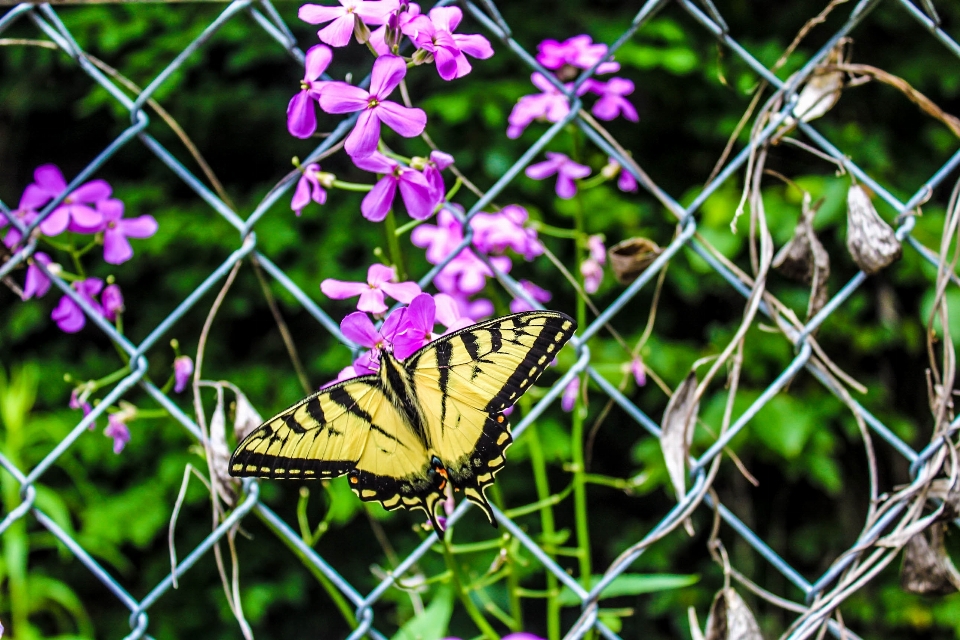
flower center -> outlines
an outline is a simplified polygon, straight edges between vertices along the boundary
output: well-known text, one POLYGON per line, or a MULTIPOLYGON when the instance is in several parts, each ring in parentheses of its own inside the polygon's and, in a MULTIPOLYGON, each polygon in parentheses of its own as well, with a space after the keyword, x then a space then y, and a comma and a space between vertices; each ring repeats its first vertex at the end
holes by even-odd
POLYGON ((378 98, 376 97, 371 96, 371 97, 368 102, 368 109, 372 109, 377 107, 380 103, 378 98))
POLYGON ((115 221, 110 221, 107 226, 108 228, 113 229, 117 227, 117 225, 115 221))
POLYGON ((305 91, 310 89, 310 83, 306 80, 305 79, 300 81, 301 90, 305 91))

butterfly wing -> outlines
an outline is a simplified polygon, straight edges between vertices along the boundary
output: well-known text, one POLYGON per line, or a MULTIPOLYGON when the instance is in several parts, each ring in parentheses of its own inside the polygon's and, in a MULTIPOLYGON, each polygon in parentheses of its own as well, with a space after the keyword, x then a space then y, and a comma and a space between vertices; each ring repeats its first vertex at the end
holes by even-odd
POLYGON ((267 421, 244 439, 232 456, 229 467, 231 475, 298 479, 329 478, 349 474, 351 487, 363 501, 379 501, 388 511, 401 507, 425 509, 429 515, 440 495, 436 488, 443 481, 434 472, 427 452, 386 397, 377 376, 366 376, 339 383, 306 398, 267 421))
POLYGON ((412 379, 416 396, 426 418, 429 441, 443 464, 453 486, 463 490, 468 499, 482 508, 492 524, 497 525, 484 493, 504 463, 504 452, 512 442, 509 425, 501 411, 513 404, 535 381, 573 334, 577 324, 567 315, 550 311, 530 311, 482 322, 438 339, 411 356, 404 363, 412 379))

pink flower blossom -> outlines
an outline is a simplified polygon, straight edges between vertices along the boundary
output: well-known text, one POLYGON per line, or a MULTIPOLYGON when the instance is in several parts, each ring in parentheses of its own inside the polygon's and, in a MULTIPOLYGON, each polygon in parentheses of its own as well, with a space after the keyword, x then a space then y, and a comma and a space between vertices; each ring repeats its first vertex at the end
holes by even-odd
POLYGON ((300 7, 297 17, 306 22, 312 24, 319 24, 330 22, 328 26, 318 31, 318 36, 322 42, 334 47, 342 47, 347 45, 357 25, 357 17, 363 22, 370 20, 375 21, 381 19, 384 7, 381 2, 362 0, 339 0, 341 6, 328 6, 312 4, 306 4, 300 7))
POLYGON ((31 259, 28 260, 28 265, 22 297, 22 301, 35 297, 39 298, 46 294, 51 286, 51 281, 36 264, 39 263, 45 266, 49 266, 51 262, 50 256, 43 252, 35 252, 31 259))
POLYGON ((591 258, 601 265, 606 264, 606 250, 604 244, 604 237, 601 235, 590 235, 587 240, 587 245, 591 258))
MULTIPOLYGON (((545 303, 551 301, 552 295, 550 292, 527 280, 521 280, 519 283, 522 289, 535 301, 541 303, 545 303)), ((533 310, 534 308, 527 300, 517 297, 510 301, 509 307, 512 313, 516 313, 533 310)))
MULTIPOLYGON (((84 401, 82 404, 79 399, 79 388, 74 388, 71 394, 68 404, 69 408, 74 410, 78 409, 82 409, 84 418, 92 411, 91 403, 84 401)), ((92 421, 87 429, 91 430, 95 429, 96 421, 92 421)))
MULTIPOLYGON (((537 61, 545 67, 552 70, 560 70, 567 66, 585 70, 591 67, 606 56, 608 51, 607 45, 600 43, 593 43, 590 36, 585 34, 572 37, 562 42, 551 39, 544 40, 538 46, 537 61)), ((597 74, 604 74, 618 71, 621 65, 610 60, 599 65, 597 69, 597 74)))
POLYGON ((370 91, 341 82, 332 82, 326 85, 320 97, 320 107, 328 113, 338 114, 362 111, 353 130, 345 139, 345 148, 350 157, 363 157, 371 155, 376 149, 380 137, 381 121, 403 137, 413 137, 421 134, 426 124, 426 114, 420 109, 406 107, 386 99, 406 75, 406 64, 402 58, 391 55, 379 56, 374 63, 371 76, 370 91))
POLYGON ((146 238, 155 234, 158 228, 156 220, 150 214, 126 219, 122 218, 124 210, 124 205, 119 199, 104 199, 97 203, 97 209, 102 216, 102 222, 99 229, 104 231, 104 258, 105 262, 116 265, 126 262, 133 256, 133 250, 126 237, 141 238, 146 238))
POLYGON ((321 91, 326 82, 317 80, 327 68, 332 60, 332 50, 326 46, 321 44, 311 47, 307 52, 305 58, 305 72, 300 84, 301 90, 290 100, 287 110, 287 119, 288 131, 293 135, 302 139, 309 138, 315 132, 317 124, 314 102, 318 100, 321 91))
MULTIPOLYGON (((48 236, 56 236, 69 228, 82 233, 88 233, 99 227, 102 221, 102 215, 89 205, 94 205, 110 197, 113 189, 103 180, 93 180, 78 187, 65 198, 40 224, 41 232, 48 236)), ((37 168, 34 173, 35 184, 29 185, 23 196, 33 208, 39 208, 65 191, 67 187, 67 183, 60 169, 51 163, 37 168)))
MULTIPOLYGON (((476 320, 468 315, 471 303, 465 299, 458 299, 446 293, 439 293, 434 296, 436 308, 436 321, 443 325, 447 329, 446 334, 474 324, 476 320)), ((478 300, 473 303, 488 302, 485 300, 478 300)), ((492 313, 492 303, 489 311, 492 313)))
POLYGON ((610 166, 615 166, 618 173, 618 178, 617 185, 620 190, 624 192, 633 192, 638 191, 638 184, 636 178, 628 171, 619 164, 612 156, 609 160, 610 166))
POLYGON ((581 263, 580 270, 584 280, 583 286, 586 293, 591 294, 595 293, 599 288, 603 278, 603 269, 599 262, 592 258, 588 258, 581 263))
MULTIPOLYGON (((542 93, 522 96, 512 110, 508 118, 507 136, 512 139, 519 137, 523 130, 535 120, 545 120, 553 123, 558 122, 567 116, 570 110, 569 101, 566 95, 560 91, 542 74, 536 72, 531 75, 531 81, 542 93)), ((581 95, 589 89, 585 82, 578 90, 576 94, 581 95)), ((563 85, 568 92, 573 89, 573 83, 563 85)))
POLYGON ((645 367, 641 358, 639 355, 632 357, 630 368, 638 387, 646 386, 646 376, 645 367))
POLYGON ((424 177, 430 186, 431 192, 431 197, 435 206, 444 202, 446 194, 446 189, 441 172, 453 164, 454 164, 454 157, 442 151, 435 150, 430 153, 429 159, 422 161, 423 166, 422 171, 424 177))
POLYGON ((432 296, 428 294, 420 294, 413 299, 408 307, 400 308, 390 315, 390 319, 396 318, 395 322, 388 324, 385 320, 383 330, 384 334, 391 336, 394 356, 400 359, 407 358, 433 339, 433 330, 436 319, 436 304, 432 296))
MULTIPOLYGON (((420 6, 413 2, 401 4, 400 0, 381 0, 381 4, 389 5, 389 10, 382 18, 382 26, 372 32, 369 38, 368 43, 379 56, 387 55, 393 53, 392 45, 397 44, 399 34, 404 32, 408 23, 421 14, 420 6), (388 32, 391 42, 387 42, 388 32)), ((366 20, 367 24, 373 24, 372 20, 366 20)))
POLYGON ((113 439, 113 450, 115 454, 121 453, 125 446, 131 440, 130 431, 120 415, 112 413, 108 415, 108 424, 104 431, 104 435, 113 439))
POLYGON ((470 221, 470 225, 474 232, 473 243, 483 253, 502 252, 509 248, 521 255, 529 261, 543 253, 543 246, 539 240, 536 231, 522 226, 528 221, 528 213, 522 206, 512 204, 504 207, 497 214, 477 213, 470 221))
POLYGON ((367 282, 363 283, 342 281, 331 279, 325 279, 320 286, 323 293, 332 299, 342 300, 360 295, 357 307, 359 311, 380 314, 384 313, 389 309, 384 302, 384 293, 403 303, 410 303, 415 297, 421 293, 420 287, 414 282, 396 283, 396 269, 380 264, 372 264, 368 270, 367 282))
POLYGON ((298 181, 291 203, 291 208, 297 216, 300 216, 302 211, 311 200, 321 205, 326 202, 327 194, 321 182, 320 175, 320 165, 316 163, 311 163, 302 169, 302 174, 298 181))
POLYGON ((577 188, 574 180, 587 177, 590 173, 589 167, 576 163, 564 154, 546 151, 547 161, 528 166, 525 171, 526 175, 532 179, 541 180, 555 174, 557 175, 556 193, 560 198, 569 199, 576 195, 577 188))
POLYGON ((580 390, 580 381, 579 377, 573 377, 565 388, 561 397, 561 407, 563 411, 569 412, 573 410, 580 390))
POLYGON ((355 164, 362 169, 384 175, 361 201, 361 213, 367 219, 374 222, 382 221, 390 210, 398 187, 408 214, 415 219, 424 220, 432 214, 436 204, 431 186, 421 173, 383 155, 375 151, 370 156, 354 158, 355 164))
MULTIPOLYGON (((86 318, 83 311, 73 299, 68 296, 62 296, 56 308, 52 311, 51 316, 61 330, 67 333, 75 333, 79 331, 85 326, 86 318)), ((88 278, 82 281, 73 283, 73 287, 84 300, 99 314, 103 316, 103 310, 100 304, 94 297, 103 289, 103 281, 98 278, 88 278)))
POLYGON ((180 393, 185 390, 194 369, 193 360, 188 356, 182 355, 175 358, 173 365, 174 371, 174 393, 180 393))
POLYGON ((600 119, 610 121, 621 115, 626 119, 635 122, 639 122, 639 117, 634 106, 623 97, 634 92, 635 87, 633 82, 623 78, 615 77, 606 82, 591 78, 583 84, 588 86, 589 90, 601 96, 591 109, 592 113, 600 119))
POLYGON ((478 59, 486 59, 494 55, 488 39, 480 35, 465 35, 452 33, 462 20, 462 11, 457 7, 438 7, 431 10, 427 16, 420 16, 413 19, 404 27, 404 33, 410 36, 417 47, 433 54, 439 76, 446 81, 465 76, 471 71, 471 66, 464 53, 478 59))
POLYGON ((103 289, 101 296, 101 301, 103 308, 104 317, 112 322, 116 321, 118 313, 124 312, 124 300, 119 286, 115 284, 111 284, 103 289))

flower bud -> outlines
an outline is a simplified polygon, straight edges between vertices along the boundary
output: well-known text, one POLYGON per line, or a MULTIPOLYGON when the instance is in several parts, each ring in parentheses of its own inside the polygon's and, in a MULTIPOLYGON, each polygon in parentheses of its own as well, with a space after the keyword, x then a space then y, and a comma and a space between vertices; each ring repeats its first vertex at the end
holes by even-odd
POLYGON ((365 44, 369 41, 371 33, 364 21, 360 19, 356 19, 354 22, 354 34, 358 43, 365 44))

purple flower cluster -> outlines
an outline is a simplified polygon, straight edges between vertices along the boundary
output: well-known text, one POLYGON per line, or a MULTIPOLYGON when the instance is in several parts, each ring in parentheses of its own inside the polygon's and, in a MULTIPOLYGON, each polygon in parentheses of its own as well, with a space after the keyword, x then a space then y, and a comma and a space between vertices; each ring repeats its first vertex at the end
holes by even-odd
MULTIPOLYGON (((103 261, 113 265, 123 264, 133 256, 133 249, 128 238, 148 238, 157 232, 158 224, 150 214, 125 219, 123 202, 112 197, 112 188, 105 180, 94 180, 81 185, 67 195, 39 225, 40 237, 55 237, 67 232, 94 236, 93 241, 103 243, 103 261)), ((123 298, 118 284, 105 285, 101 279, 68 273, 45 252, 37 251, 27 260, 27 271, 23 289, 23 300, 42 297, 50 290, 51 282, 47 273, 59 274, 70 280, 75 291, 98 314, 114 323, 123 309, 123 298)), ((34 182, 26 187, 16 210, 0 217, 0 228, 7 226, 12 218, 29 225, 36 220, 41 209, 67 190, 67 182, 59 168, 50 163, 37 168, 34 173, 34 182)), ((68 296, 63 296, 50 315, 62 331, 73 333, 85 327, 86 317, 78 304, 68 296)), ((1 241, 10 249, 17 250, 24 240, 19 230, 11 225, 1 241)))
MULTIPOLYGON (((564 83, 563 93, 539 71, 532 74, 531 81, 541 93, 522 96, 509 115, 507 134, 509 138, 517 138, 535 119, 556 123, 569 114, 570 106, 567 96, 573 89, 573 81, 582 70, 589 69, 607 56, 608 49, 606 45, 593 42, 589 35, 579 35, 562 42, 550 39, 545 40, 538 45, 537 61, 547 69, 555 72, 556 79, 564 83)), ((634 82, 624 78, 614 77, 606 81, 591 78, 582 83, 576 90, 577 97, 592 92, 600 97, 590 110, 596 117, 605 120, 612 120, 619 116, 636 123, 639 119, 635 107, 624 97, 634 92, 634 82)), ((597 75, 619 71, 619 64, 611 60, 599 64, 596 70, 597 75)))

